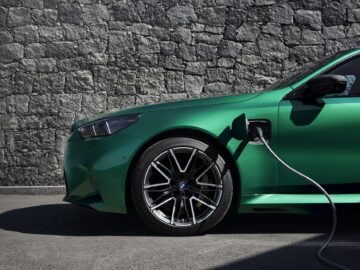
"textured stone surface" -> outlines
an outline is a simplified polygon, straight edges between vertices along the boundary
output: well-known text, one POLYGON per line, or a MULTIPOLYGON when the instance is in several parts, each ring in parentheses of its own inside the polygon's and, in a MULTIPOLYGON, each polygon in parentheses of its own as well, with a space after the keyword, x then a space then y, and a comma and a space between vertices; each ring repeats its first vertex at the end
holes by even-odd
POLYGON ((245 92, 260 90, 279 79, 288 72, 328 54, 360 45, 360 3, 354 0, 333 1, 325 0, 298 1, 276 0, 218 0, 200 1, 178 0, 128 0, 124 1, 106 0, 25 0, 0 0, 0 185, 22 184, 27 185, 62 184, 62 169, 64 145, 71 125, 74 120, 93 113, 168 100, 245 92))

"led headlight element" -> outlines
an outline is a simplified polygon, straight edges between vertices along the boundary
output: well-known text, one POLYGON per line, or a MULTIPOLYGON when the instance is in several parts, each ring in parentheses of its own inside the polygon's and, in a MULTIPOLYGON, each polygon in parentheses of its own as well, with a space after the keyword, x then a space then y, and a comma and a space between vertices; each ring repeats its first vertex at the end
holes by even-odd
POLYGON ((127 115, 116 116, 99 120, 82 126, 78 128, 82 138, 86 139, 91 137, 108 136, 113 134, 120 130, 125 128, 136 122, 139 118, 139 114, 133 114, 127 115))

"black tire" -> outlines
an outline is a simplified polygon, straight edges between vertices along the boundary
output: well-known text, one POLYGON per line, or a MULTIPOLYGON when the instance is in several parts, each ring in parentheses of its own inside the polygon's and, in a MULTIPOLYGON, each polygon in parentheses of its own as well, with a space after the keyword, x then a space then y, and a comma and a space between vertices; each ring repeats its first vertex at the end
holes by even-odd
MULTIPOLYGON (((133 170, 130 186, 133 203, 137 212, 144 222, 153 229, 163 234, 179 236, 194 235, 203 234, 219 223, 224 217, 228 211, 232 201, 233 193, 233 181, 230 169, 220 151, 214 146, 198 139, 186 137, 172 137, 157 142, 152 145, 143 152, 139 158, 133 170), (216 177, 220 184, 213 187, 208 187, 204 181, 210 181, 208 175, 196 178, 196 182, 192 181, 187 190, 180 189, 183 185, 177 184, 179 180, 172 180, 176 177, 171 177, 171 189, 178 189, 174 191, 174 198, 171 222, 168 223, 161 219, 153 213, 161 210, 150 210, 148 195, 153 193, 145 191, 150 185, 146 187, 145 180, 150 169, 154 170, 153 163, 157 157, 163 153, 169 153, 170 149, 177 151, 184 151, 187 149, 192 149, 194 155, 201 155, 201 160, 189 157, 188 166, 192 162, 194 167, 191 170, 202 171, 196 167, 199 162, 213 161, 211 169, 216 177), (195 199, 191 200, 193 195, 185 195, 196 190, 198 195, 201 200, 205 201, 206 196, 201 195, 201 191, 205 189, 217 199, 217 204, 209 203, 213 208, 198 202, 194 203, 195 199), (198 209, 201 209, 198 214, 206 217, 198 223, 193 219, 198 209), (175 218, 174 212, 178 207, 177 218, 178 224, 171 224, 175 218), (186 226, 181 226, 181 221, 188 222, 186 226), (179 215, 185 216, 185 211, 188 218, 179 218, 179 215), (196 188, 199 183, 200 189, 196 188), (185 210, 190 207, 191 211, 185 210), (175 195, 176 192, 182 195, 175 195), (180 206, 176 206, 178 202, 180 206)), ((181 170, 180 161, 179 161, 177 169, 181 170)), ((164 192, 164 196, 170 196, 169 194, 164 192)), ((180 152, 175 155, 185 155, 180 152)), ((200 169, 206 168, 199 165, 200 169)), ((192 175, 193 179, 197 176, 192 175)), ((169 200, 169 208, 171 202, 169 200)), ((210 173, 210 168, 207 173, 210 173)), ((171 170, 165 171, 167 173, 171 170)), ((169 164, 172 164, 170 160, 169 164)))

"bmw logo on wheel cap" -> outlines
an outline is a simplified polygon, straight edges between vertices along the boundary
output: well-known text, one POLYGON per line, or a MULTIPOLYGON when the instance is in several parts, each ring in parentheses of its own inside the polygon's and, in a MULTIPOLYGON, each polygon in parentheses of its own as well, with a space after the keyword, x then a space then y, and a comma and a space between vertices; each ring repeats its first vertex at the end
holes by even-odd
POLYGON ((183 181, 181 181, 178 185, 179 190, 185 190, 187 188, 187 184, 183 181))

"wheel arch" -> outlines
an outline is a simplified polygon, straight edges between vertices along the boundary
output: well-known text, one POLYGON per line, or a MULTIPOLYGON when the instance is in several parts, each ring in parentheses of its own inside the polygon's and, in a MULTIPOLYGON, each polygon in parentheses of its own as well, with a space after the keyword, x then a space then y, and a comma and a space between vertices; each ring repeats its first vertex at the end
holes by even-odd
POLYGON ((149 147, 153 144, 165 138, 182 136, 196 139, 204 141, 212 145, 215 145, 229 164, 229 168, 233 179, 233 197, 229 212, 235 212, 238 210, 239 206, 241 191, 240 192, 241 182, 240 175, 235 160, 233 156, 224 144, 223 144, 215 137, 210 134, 200 130, 189 128, 177 128, 175 129, 167 130, 155 135, 148 140, 139 148, 135 154, 132 159, 127 173, 125 185, 125 197, 126 207, 127 211, 134 209, 131 197, 130 186, 131 177, 136 164, 142 153, 149 147))

